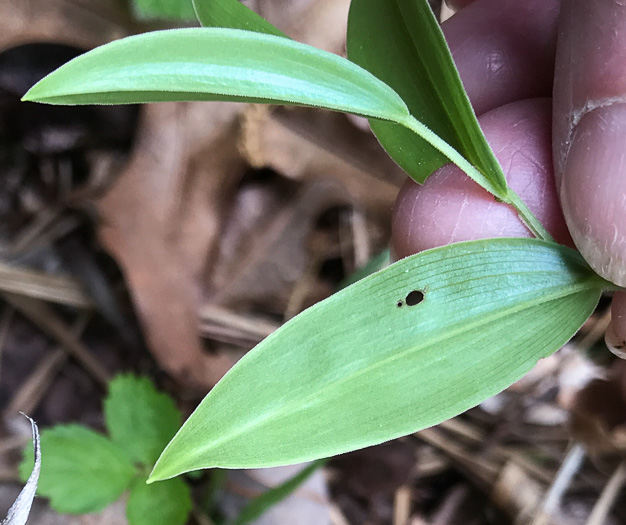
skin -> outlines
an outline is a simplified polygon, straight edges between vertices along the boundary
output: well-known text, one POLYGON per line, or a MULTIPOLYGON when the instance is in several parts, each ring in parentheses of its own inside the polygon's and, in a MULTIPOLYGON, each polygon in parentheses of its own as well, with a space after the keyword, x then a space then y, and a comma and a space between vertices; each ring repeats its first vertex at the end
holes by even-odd
MULTIPOLYGON (((487 138, 501 165, 509 182, 558 242, 576 246, 594 270, 607 279, 621 286, 626 286, 626 24, 626 2, 621 0, 457 0, 449 3, 462 9, 444 24, 444 31, 465 87, 487 138)), ((502 236, 531 236, 513 211, 473 183, 457 167, 446 165, 433 174, 422 187, 409 180, 400 191, 393 213, 393 249, 399 258, 422 250, 459 241, 502 236)), ((609 346, 617 349, 626 345, 626 292, 614 293, 611 324, 605 337, 609 346)))

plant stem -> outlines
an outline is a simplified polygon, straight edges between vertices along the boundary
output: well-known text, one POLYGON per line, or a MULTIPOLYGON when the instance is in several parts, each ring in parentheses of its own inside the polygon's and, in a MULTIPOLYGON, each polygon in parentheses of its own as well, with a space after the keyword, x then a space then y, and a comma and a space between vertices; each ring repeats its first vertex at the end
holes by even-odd
POLYGON ((498 187, 449 144, 444 143, 432 130, 410 115, 397 122, 416 133, 455 164, 473 180, 482 187, 504 203, 512 205, 516 210, 520 218, 535 237, 554 242, 552 237, 517 194, 509 187, 502 189, 498 187))
POLYGON ((509 187, 508 192, 508 199, 504 201, 515 207, 520 218, 531 232, 538 238, 548 241, 555 242, 553 238, 537 218, 530 210, 524 202, 514 190, 509 187))

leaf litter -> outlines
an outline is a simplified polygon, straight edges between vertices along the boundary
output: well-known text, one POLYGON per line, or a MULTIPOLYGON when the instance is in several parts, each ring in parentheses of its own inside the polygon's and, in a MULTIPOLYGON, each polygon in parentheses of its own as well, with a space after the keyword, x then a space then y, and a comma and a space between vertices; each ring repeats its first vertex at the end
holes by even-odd
MULTIPOLYGON (((49 228, 50 205, 36 207, 35 251, 12 263, 3 294, 0 388, 3 410, 0 473, 3 484, 15 483, 16 450, 25 442, 14 429, 15 414, 24 407, 43 416, 45 425, 72 418, 98 426, 101 378, 123 368, 153 373, 160 367, 178 382, 162 379, 188 413, 203 392, 209 389, 239 356, 293 314, 324 296, 364 258, 383 249, 388 232, 388 212, 402 175, 377 148, 373 138, 344 116, 309 110, 274 108, 259 113, 254 107, 191 103, 144 107, 131 158, 116 158, 105 167, 94 160, 88 173, 92 181, 98 168, 108 174, 99 194, 77 193, 76 199, 95 221, 100 242, 121 268, 110 281, 116 294, 127 286, 149 349, 138 347, 122 358, 113 348, 118 344, 106 334, 92 294, 58 260, 49 246, 66 230, 49 228), (22 348, 31 356, 31 367, 8 381, 22 348), (270 170, 272 176, 259 183, 258 170, 270 170), (236 260, 241 246, 255 256, 236 260), (33 289, 32 271, 44 279, 33 289), (250 200, 258 199, 259 209, 251 215, 250 200), (268 279, 268 269, 280 269, 274 279, 268 279)), ((548 513, 553 523, 585 523, 585 515, 612 512, 603 522, 611 524, 626 520, 614 488, 624 456, 624 391, 617 365, 607 366, 595 325, 602 322, 601 310, 564 352, 557 353, 533 380, 522 381, 482 407, 434 428, 389 444, 341 457, 329 464, 330 507, 323 492, 299 492, 300 497, 323 501, 331 523, 414 524, 431 523, 527 523, 548 513), (574 438, 589 450, 551 508, 546 498, 574 438), (585 350, 598 363, 579 356, 577 346, 585 350), (565 422, 568 413, 574 413, 572 429, 565 422), (383 485, 368 482, 368 475, 383 485), (571 373, 583 378, 572 382, 571 373)), ((55 0, 45 4, 8 2, 0 7, 0 50, 34 40, 52 40, 88 48, 136 30, 136 24, 115 2, 55 0)), ((286 7, 279 1, 249 3, 291 36, 341 54, 347 1, 301 0, 286 7)), ((124 523, 123 506, 105 515, 59 520, 44 510, 33 523, 124 523)), ((230 492, 253 496, 273 482, 264 481, 250 493, 244 480, 233 478, 222 488, 224 502, 230 492)), ((33 202, 27 191, 20 188, 22 204, 33 202)))

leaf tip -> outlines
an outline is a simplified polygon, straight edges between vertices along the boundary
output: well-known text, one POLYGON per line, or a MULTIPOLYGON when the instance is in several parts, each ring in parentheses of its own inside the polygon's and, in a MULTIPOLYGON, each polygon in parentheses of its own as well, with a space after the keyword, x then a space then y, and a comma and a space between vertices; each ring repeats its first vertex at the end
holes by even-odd
POLYGON ((44 79, 42 79, 31 87, 22 97, 21 100, 23 102, 44 102, 46 97, 42 95, 41 90, 41 85, 44 79))
POLYGON ((32 87, 21 99, 22 102, 34 102, 36 101, 36 97, 32 94, 32 87))
POLYGON ((171 478, 175 477, 178 473, 172 471, 166 467, 159 464, 161 457, 157 462, 150 473, 146 481, 146 484, 149 485, 159 481, 164 481, 171 478))
POLYGON ((145 483, 149 485, 158 481, 163 481, 171 478, 177 475, 177 472, 172 472, 172 468, 168 468, 167 463, 164 466, 163 458, 166 453, 169 446, 168 445, 157 460, 145 483))
POLYGON ((155 471, 151 472, 147 479, 145 483, 148 485, 152 484, 157 481, 159 481, 161 480, 155 477, 154 478, 153 472, 155 471))

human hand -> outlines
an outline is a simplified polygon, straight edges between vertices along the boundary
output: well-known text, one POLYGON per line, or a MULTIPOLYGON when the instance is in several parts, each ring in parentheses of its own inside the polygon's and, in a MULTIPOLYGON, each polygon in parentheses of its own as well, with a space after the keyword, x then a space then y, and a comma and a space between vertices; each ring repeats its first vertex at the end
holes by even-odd
MULTIPOLYGON (((626 67, 626 5, 616 0, 563 0, 559 19, 560 0, 455 0, 454 4, 465 7, 444 24, 444 31, 465 87, 487 138, 510 184, 558 242, 576 246, 594 270, 607 279, 621 286, 626 286, 626 67)), ((398 195, 393 218, 393 248, 398 257, 449 243, 482 238, 509 236, 531 236, 512 208, 499 202, 452 165, 446 165, 431 176, 422 187, 409 180, 398 195)), ((626 346, 626 292, 614 293, 611 324, 606 335, 607 344, 618 353, 626 346)))

